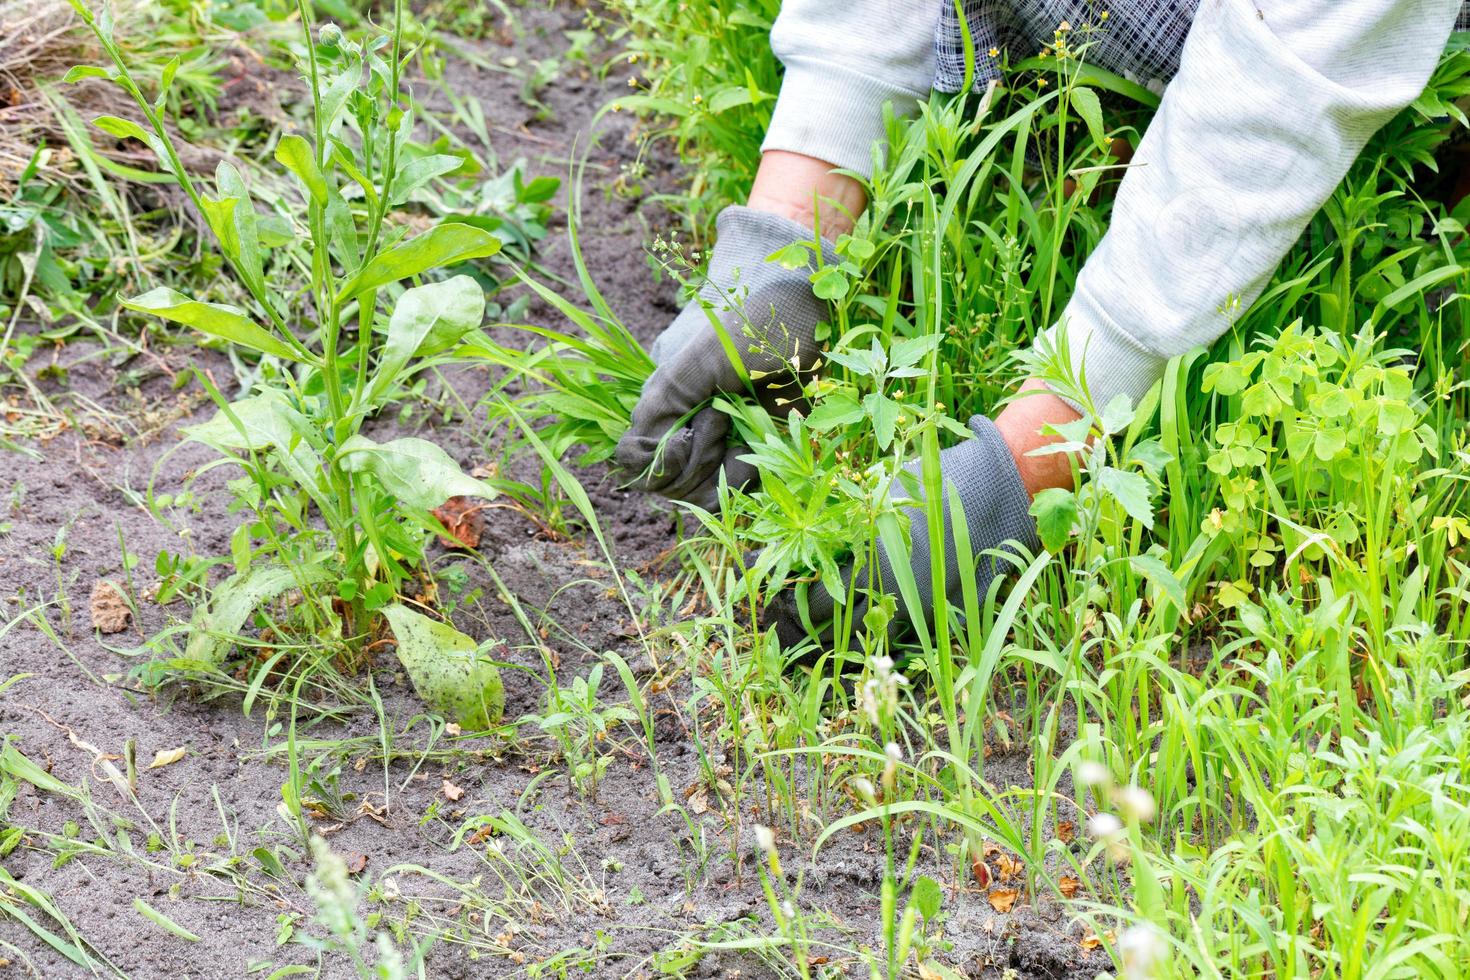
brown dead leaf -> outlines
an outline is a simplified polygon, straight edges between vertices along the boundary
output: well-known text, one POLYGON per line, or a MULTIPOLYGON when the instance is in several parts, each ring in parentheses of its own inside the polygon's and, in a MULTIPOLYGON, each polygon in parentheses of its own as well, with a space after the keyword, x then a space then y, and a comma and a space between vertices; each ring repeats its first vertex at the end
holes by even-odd
POLYGON ((186 756, 186 747, 179 747, 172 749, 163 749, 157 750, 154 758, 147 768, 149 769, 160 768, 178 762, 186 756))
POLYGON ((995 841, 983 841, 982 848, 982 856, 987 858, 1001 853, 1000 847, 995 841))
POLYGON ((90 600, 91 623, 101 634, 115 634, 126 629, 131 618, 131 611, 121 591, 111 582, 99 579, 93 585, 90 600))
POLYGON ((977 857, 972 860, 972 872, 980 889, 984 890, 989 888, 992 882, 992 876, 989 867, 982 859, 977 857))
POLYGON ((473 846, 483 843, 491 837, 493 833, 493 827, 489 824, 482 825, 468 838, 467 843, 473 846))
POLYGON ((471 550, 479 546, 485 523, 481 514, 484 504, 472 498, 461 495, 451 497, 442 505, 430 512, 443 525, 450 535, 439 535, 439 541, 446 548, 459 548, 471 550))
POLYGON ((357 875, 364 871, 368 863, 368 856, 361 853, 348 853, 345 857, 345 861, 349 874, 353 875, 357 875))
POLYGON ((1079 889, 1081 884, 1080 879, 1072 876, 1061 876, 1058 882, 1058 890, 1064 898, 1070 899, 1074 897, 1079 889))
POLYGON ((627 817, 621 813, 615 812, 609 812, 598 822, 603 826, 617 826, 627 824, 627 817))
MULTIPOLYGON (((1080 944, 1083 949, 1089 951, 1095 950, 1101 946, 1103 942, 1103 938, 1095 934, 1090 934, 1080 940, 1080 944)), ((1113 942, 1115 938, 1113 930, 1109 930, 1104 934, 1109 943, 1113 942)))
POLYGON ((996 856, 997 869, 1002 880, 1008 880, 1021 874, 1024 867, 1020 860, 1003 853, 996 856))
POLYGON ((1075 823, 1069 820, 1060 822, 1057 826, 1057 839, 1064 843, 1069 844, 1073 842, 1076 836, 1075 823))
POLYGON ((1004 914, 1010 912, 1019 897, 1019 890, 1009 888, 1002 888, 991 891, 987 897, 990 905, 998 913, 1004 914))
POLYGON ((464 790, 459 786, 455 784, 448 779, 444 779, 442 783, 442 791, 445 798, 452 802, 460 800, 464 794, 464 790))

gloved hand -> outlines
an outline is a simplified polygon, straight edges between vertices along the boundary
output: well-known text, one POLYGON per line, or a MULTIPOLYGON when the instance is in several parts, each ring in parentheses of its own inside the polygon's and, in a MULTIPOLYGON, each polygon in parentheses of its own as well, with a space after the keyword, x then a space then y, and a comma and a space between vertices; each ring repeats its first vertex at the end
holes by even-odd
MULTIPOLYGON (((1014 541, 1033 552, 1039 545, 1034 521, 1029 512, 1031 501, 1010 450, 993 421, 977 415, 968 422, 974 438, 942 451, 939 458, 945 495, 944 510, 944 538, 945 580, 949 603, 962 603, 962 585, 952 530, 948 499, 952 488, 957 491, 965 517, 971 552, 974 558, 978 594, 983 596, 993 577, 1008 568, 999 558, 981 553, 1014 541)), ((770 616, 782 646, 793 646, 810 633, 831 642, 831 621, 838 610, 830 593, 818 582, 799 586, 782 594, 774 601, 770 616)), ((932 591, 931 548, 926 515, 921 503, 902 509, 909 521, 910 552, 898 560, 906 560, 912 570, 923 612, 931 622, 934 606, 932 591)), ((893 558, 879 544, 876 562, 880 589, 886 594, 899 596, 893 558)), ((859 630, 869 600, 862 594, 872 580, 866 573, 860 574, 848 601, 857 603, 851 621, 859 630)), ((906 624, 905 604, 900 596, 897 614, 890 624, 890 637, 906 624)), ((908 499, 907 491, 896 481, 890 494, 895 500, 908 499)), ((909 463, 905 468, 920 478, 920 463, 909 463)))
MULTIPOLYGON (((792 270, 765 258, 794 243, 814 241, 814 233, 791 219, 767 212, 731 205, 717 219, 717 240, 711 255, 707 280, 696 297, 655 341, 650 352, 656 365, 632 414, 632 423, 616 448, 615 461, 634 487, 715 509, 721 468, 731 486, 741 486, 755 477, 755 468, 736 459, 745 448, 728 444, 730 417, 705 404, 716 394, 742 392, 746 387, 711 321, 712 316, 723 326, 747 374, 758 372, 775 376, 754 381, 759 386, 793 380, 796 358, 803 370, 816 362, 815 328, 826 312, 825 303, 812 293, 809 265, 792 270)), ((838 260, 825 239, 821 245, 828 264, 838 260)))

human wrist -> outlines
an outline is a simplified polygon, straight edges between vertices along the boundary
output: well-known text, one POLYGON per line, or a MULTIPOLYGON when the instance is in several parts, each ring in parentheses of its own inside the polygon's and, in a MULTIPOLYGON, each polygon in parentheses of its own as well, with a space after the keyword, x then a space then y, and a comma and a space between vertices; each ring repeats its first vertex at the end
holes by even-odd
POLYGON ((1036 450, 1059 441, 1061 437, 1045 433, 1043 428, 1074 421, 1081 416, 1073 407, 1050 390, 1044 381, 1032 377, 1022 384, 1016 397, 995 417, 995 424, 1012 455, 1026 490, 1033 497, 1044 489, 1074 487, 1071 457, 1063 453, 1032 454, 1036 450))
POLYGON ((798 153, 781 150, 769 150, 764 153, 753 183, 746 207, 779 215, 807 228, 813 228, 831 242, 851 231, 855 221, 867 205, 866 190, 861 182, 837 171, 831 163, 798 153))

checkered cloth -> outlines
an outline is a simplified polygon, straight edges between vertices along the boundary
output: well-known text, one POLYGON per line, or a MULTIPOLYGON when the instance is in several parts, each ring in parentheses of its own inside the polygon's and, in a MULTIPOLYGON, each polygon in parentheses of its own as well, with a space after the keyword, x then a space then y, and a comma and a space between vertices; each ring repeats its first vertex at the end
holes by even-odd
MULTIPOLYGON (((1089 63, 1143 84, 1167 82, 1177 72, 1179 55, 1199 0, 960 0, 974 49, 976 89, 1000 76, 1001 56, 1027 57, 1054 43, 1059 25, 1068 24, 1067 43, 1075 50, 1086 46, 1081 56, 1089 63)), ((964 85, 966 54, 964 31, 954 0, 941 0, 942 12, 936 35, 936 89, 943 92, 958 92, 964 85)), ((1470 30, 1470 2, 1464 4, 1455 29, 1470 30)))

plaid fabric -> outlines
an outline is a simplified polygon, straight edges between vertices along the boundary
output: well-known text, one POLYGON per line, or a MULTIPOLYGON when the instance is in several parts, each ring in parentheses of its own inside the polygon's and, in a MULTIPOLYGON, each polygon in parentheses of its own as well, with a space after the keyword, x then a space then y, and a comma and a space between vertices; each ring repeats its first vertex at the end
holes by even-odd
MULTIPOLYGON (((975 52, 975 88, 982 88, 989 80, 1000 77, 1000 57, 1004 52, 1015 58, 1026 57, 1055 42, 1057 29, 1064 21, 1068 26, 1067 43, 1075 50, 1086 46, 1082 57, 1089 63, 1144 84, 1166 82, 1177 72, 1179 55, 1199 0, 960 0, 975 52)), ((936 35, 936 90, 953 93, 963 87, 966 58, 963 25, 953 0, 941 0, 942 12, 936 35)), ((1470 0, 1466 2, 1455 27, 1459 30, 1470 30, 1470 0)))

